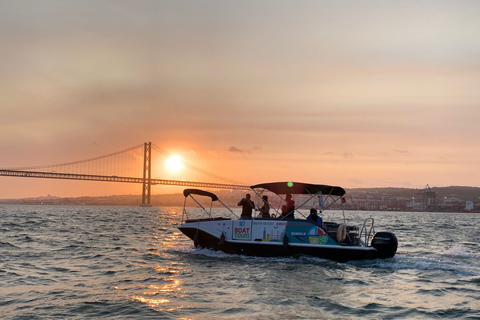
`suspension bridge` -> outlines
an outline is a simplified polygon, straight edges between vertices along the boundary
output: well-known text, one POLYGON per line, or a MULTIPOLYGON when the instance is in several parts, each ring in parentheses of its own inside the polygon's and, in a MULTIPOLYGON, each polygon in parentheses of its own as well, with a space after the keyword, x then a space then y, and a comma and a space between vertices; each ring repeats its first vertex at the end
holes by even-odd
POLYGON ((4 169, 0 169, 0 176, 53 179, 83 180, 142 184, 142 206, 151 206, 151 185, 163 185, 206 188, 245 190, 249 189, 249 187, 229 179, 208 172, 187 163, 182 165, 189 170, 191 179, 187 180, 174 180, 157 178, 162 174, 158 165, 151 165, 155 154, 160 158, 169 158, 171 154, 150 142, 146 143, 121 151, 93 158, 65 163, 50 165, 4 169))

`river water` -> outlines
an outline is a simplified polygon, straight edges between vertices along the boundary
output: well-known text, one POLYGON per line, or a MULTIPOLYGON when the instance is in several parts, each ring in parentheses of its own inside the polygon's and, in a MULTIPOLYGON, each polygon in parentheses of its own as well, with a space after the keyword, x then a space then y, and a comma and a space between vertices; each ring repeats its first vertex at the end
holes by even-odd
POLYGON ((0 206, 0 318, 5 319, 325 319, 480 319, 480 214, 379 212, 346 212, 347 219, 357 223, 370 216, 374 218, 377 231, 392 231, 398 236, 399 249, 394 259, 339 263, 311 257, 271 258, 244 257, 194 248, 192 242, 177 230, 181 217, 182 208, 23 206, 0 206))

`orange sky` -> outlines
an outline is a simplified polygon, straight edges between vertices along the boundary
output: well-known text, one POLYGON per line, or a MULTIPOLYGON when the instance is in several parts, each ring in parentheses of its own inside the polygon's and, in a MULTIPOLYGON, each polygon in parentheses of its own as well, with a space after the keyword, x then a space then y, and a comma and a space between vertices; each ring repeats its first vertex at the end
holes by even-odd
MULTIPOLYGON (((461 185, 480 186, 480 89, 480 1, 376 1, 343 3, 338 1, 52 1, 3 1, 0 12, 0 40, 2 62, 0 66, 0 168, 7 168, 68 162, 107 154, 149 141, 210 172, 246 183, 287 180, 339 185, 346 187, 412 187, 461 185)), ((47 180, 0 177, 0 198, 52 195, 67 196, 142 192, 139 185, 47 180)))

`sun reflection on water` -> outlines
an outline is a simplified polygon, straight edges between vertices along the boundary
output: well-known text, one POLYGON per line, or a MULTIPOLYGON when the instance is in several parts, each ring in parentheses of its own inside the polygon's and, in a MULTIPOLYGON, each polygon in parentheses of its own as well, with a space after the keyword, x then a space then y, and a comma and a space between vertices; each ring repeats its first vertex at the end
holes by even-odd
MULTIPOLYGON (((149 275, 148 283, 143 286, 136 294, 130 296, 132 301, 139 302, 157 311, 166 311, 170 312, 179 310, 185 308, 184 304, 178 303, 179 299, 186 296, 183 292, 182 286, 183 282, 180 277, 189 263, 180 263, 176 261, 172 261, 171 253, 178 245, 182 233, 177 230, 170 232, 166 232, 168 228, 163 226, 167 225, 171 226, 173 221, 165 221, 165 219, 159 219, 156 226, 153 230, 151 237, 151 246, 146 253, 151 256, 155 256, 155 259, 158 263, 149 267, 153 269, 154 275, 149 275)), ((178 212, 170 212, 171 215, 178 215, 178 212)))
MULTIPOLYGON (((179 271, 177 270, 172 270, 167 266, 162 266, 158 265, 153 269, 168 276, 162 280, 168 282, 164 284, 149 284, 145 290, 143 291, 141 295, 135 295, 130 298, 134 301, 137 301, 143 303, 156 310, 161 311, 175 311, 184 307, 180 305, 176 306, 172 306, 172 299, 175 300, 176 298, 183 297, 181 285, 182 285, 182 281, 175 278, 179 271)), ((157 279, 161 281, 161 277, 157 279)))
MULTIPOLYGON (((147 304, 149 307, 157 309, 160 305, 171 302, 167 299, 161 299, 147 298, 140 296, 132 296, 132 300, 138 301, 147 304)), ((161 310, 163 309, 158 309, 161 310)))
POLYGON ((173 282, 169 284, 159 285, 149 285, 148 288, 152 290, 148 291, 144 291, 143 294, 145 295, 149 295, 166 294, 164 295, 170 294, 177 291, 181 291, 180 284, 183 282, 180 280, 174 280, 173 282))

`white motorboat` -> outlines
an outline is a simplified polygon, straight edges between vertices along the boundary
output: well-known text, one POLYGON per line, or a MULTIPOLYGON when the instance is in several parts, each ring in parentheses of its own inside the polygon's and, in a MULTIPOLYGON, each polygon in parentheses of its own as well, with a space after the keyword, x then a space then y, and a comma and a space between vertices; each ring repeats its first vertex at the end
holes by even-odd
POLYGON ((322 212, 335 204, 341 204, 345 191, 342 187, 290 182, 275 182, 254 185, 250 187, 256 195, 255 199, 262 199, 262 196, 268 194, 271 217, 265 218, 254 217, 250 220, 239 220, 235 213, 214 194, 210 192, 196 189, 184 189, 185 202, 181 223, 179 230, 194 241, 195 247, 209 248, 215 250, 220 250, 227 253, 256 256, 289 256, 303 254, 329 259, 341 262, 352 260, 386 258, 391 258, 395 255, 398 244, 396 236, 390 232, 375 232, 373 218, 366 218, 362 226, 347 225, 344 212, 340 222, 317 222, 305 219, 310 209, 317 208, 322 212), (288 199, 288 195, 296 196, 298 204, 289 212, 281 212, 282 204, 288 199), (202 217, 194 217, 187 205, 187 198, 192 198, 203 213, 202 217), (202 197, 210 198, 210 211, 195 198, 202 197), (214 203, 219 203, 223 209, 212 209, 214 203), (277 195, 278 199, 273 199, 273 195, 277 195), (220 216, 216 213, 221 212, 220 216))

